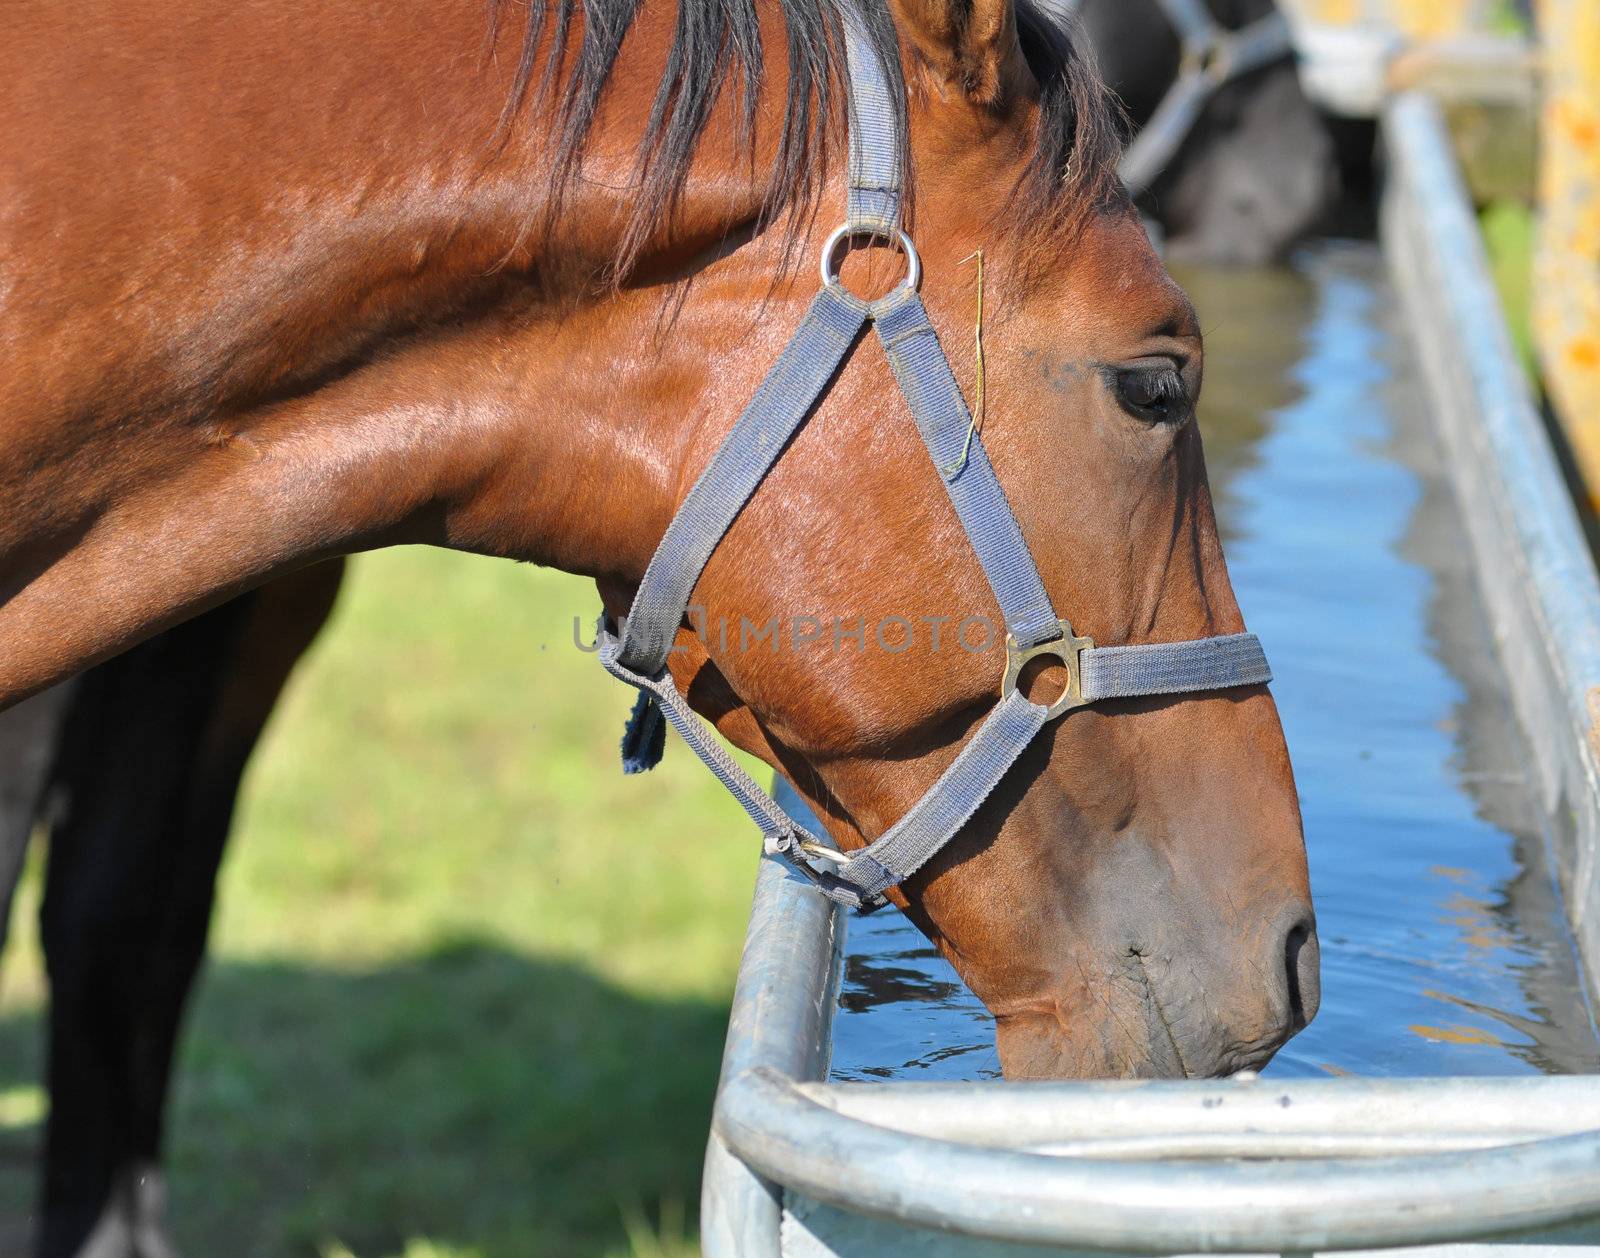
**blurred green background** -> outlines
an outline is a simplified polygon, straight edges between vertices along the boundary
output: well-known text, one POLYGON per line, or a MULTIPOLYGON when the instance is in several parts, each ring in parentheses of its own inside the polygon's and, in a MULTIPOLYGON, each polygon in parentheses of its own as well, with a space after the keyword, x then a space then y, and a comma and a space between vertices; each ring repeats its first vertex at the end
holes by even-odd
MULTIPOLYGON (((648 777, 622 778, 616 748, 632 695, 574 647, 573 617, 588 635, 599 604, 591 582, 501 561, 408 547, 355 559, 334 619, 296 675, 249 773, 224 875, 211 953, 183 1043, 169 1138, 173 1231, 185 1255, 470 1258, 692 1254, 701 1156, 759 847, 736 805, 680 746, 648 777)), ((0 972, 0 1236, 15 1237, 29 1208, 43 1097, 38 1087, 44 993, 34 925, 41 863, 37 851, 17 911, 17 936, 0 972)))

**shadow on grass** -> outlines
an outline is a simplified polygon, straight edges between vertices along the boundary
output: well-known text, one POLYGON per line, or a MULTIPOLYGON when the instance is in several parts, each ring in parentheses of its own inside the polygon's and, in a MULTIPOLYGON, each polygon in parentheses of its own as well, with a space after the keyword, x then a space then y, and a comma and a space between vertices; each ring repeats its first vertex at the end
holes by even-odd
MULTIPOLYGON (((406 962, 358 973, 276 964, 212 964, 185 1040, 168 1140, 173 1227, 183 1253, 281 1257, 350 1251, 361 1258, 406 1253, 496 1258, 628 1254, 641 1248, 623 1220, 693 1215, 728 1006, 724 1003, 664 998, 626 991, 581 967, 513 954, 492 943, 463 939, 406 962)), ((0 1093, 38 1080, 37 1017, 0 1019, 0 1093)), ((15 1176, 28 1174, 37 1128, 0 1130, 0 1169, 9 1206, 20 1201, 15 1176)), ((661 1250, 691 1252, 664 1225, 661 1250)))

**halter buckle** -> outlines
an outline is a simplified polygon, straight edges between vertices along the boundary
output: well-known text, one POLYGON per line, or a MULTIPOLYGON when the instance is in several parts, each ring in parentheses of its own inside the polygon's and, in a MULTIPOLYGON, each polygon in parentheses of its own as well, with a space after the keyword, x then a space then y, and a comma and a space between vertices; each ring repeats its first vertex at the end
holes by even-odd
POLYGON ((1061 637, 1023 648, 1011 634, 1006 637, 1006 661, 1001 684, 1002 701, 1016 690, 1024 667, 1033 659, 1047 657, 1059 660, 1069 673, 1067 683, 1059 698, 1048 707, 1046 720, 1050 720, 1087 703, 1082 694, 1081 656, 1084 650, 1094 648, 1092 638, 1075 635, 1069 622, 1060 619, 1061 637))

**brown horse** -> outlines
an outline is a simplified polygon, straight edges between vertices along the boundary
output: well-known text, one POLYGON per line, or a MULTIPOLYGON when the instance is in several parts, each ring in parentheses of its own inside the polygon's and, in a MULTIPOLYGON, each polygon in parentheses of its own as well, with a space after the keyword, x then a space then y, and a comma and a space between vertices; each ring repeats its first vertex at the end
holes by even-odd
MULTIPOLYGON (((0 151, 0 312, 6 513, 0 533, 0 703, 12 702, 234 594, 327 556, 408 540, 507 555, 594 575, 613 612, 624 609, 666 520, 793 327, 816 282, 792 263, 817 247, 842 196, 839 17, 824 0, 644 8, 619 0, 492 17, 474 0, 366 8, 290 4, 183 13, 147 2, 82 11, 24 2, 0 56, 10 97, 0 151)), ((972 251, 984 250, 989 286, 986 441, 1056 604, 1099 643, 1182 640, 1241 627, 1217 542, 1193 412, 1202 353, 1192 309, 1163 272, 1114 181, 1113 124, 1091 70, 1029 6, 900 0, 891 5, 908 92, 914 234, 926 262, 925 298, 961 371, 971 372, 972 251)), ((1104 705, 1054 725, 959 840, 905 887, 901 901, 999 1017, 1002 1061, 1012 1075, 1213 1073, 1260 1063, 1315 1011, 1316 959, 1294 787, 1271 699, 1260 690, 1104 705)), ((735 614, 929 620, 993 608, 879 355, 857 354, 705 571, 697 601, 735 614)), ((729 738, 788 773, 846 848, 877 834, 928 787, 994 697, 999 662, 916 639, 908 651, 746 652, 684 632, 674 674, 729 738)), ((851 280, 871 284, 877 255, 852 262, 851 280)))

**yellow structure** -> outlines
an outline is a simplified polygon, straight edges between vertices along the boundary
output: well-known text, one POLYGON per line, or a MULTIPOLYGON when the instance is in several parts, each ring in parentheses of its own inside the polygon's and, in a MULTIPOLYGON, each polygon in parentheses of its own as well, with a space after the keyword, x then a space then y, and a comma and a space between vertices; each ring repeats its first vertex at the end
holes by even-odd
POLYGON ((1600 506, 1600 0, 1540 0, 1538 12, 1542 50, 1543 92, 1540 123, 1540 213, 1533 281, 1533 323, 1546 385, 1588 489, 1591 505, 1600 506))

